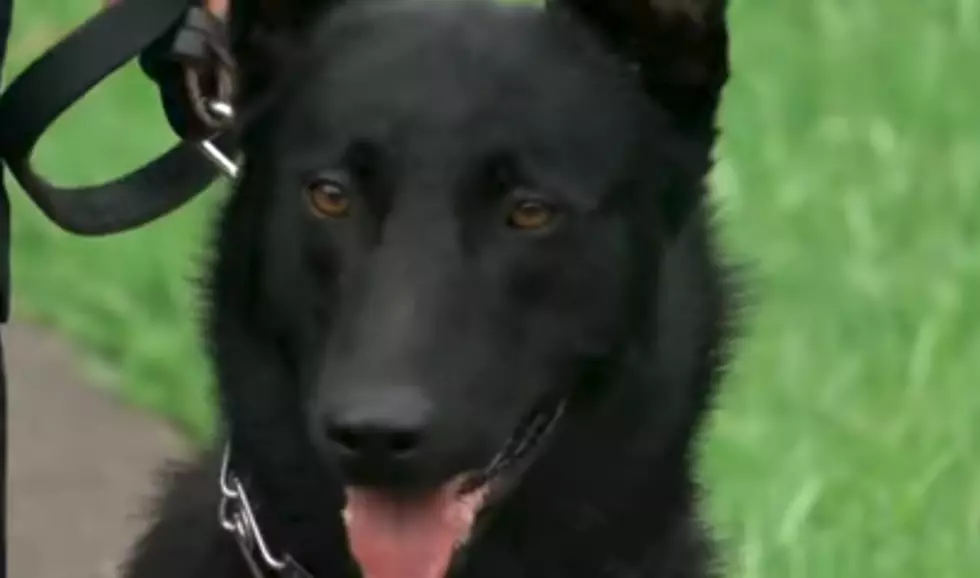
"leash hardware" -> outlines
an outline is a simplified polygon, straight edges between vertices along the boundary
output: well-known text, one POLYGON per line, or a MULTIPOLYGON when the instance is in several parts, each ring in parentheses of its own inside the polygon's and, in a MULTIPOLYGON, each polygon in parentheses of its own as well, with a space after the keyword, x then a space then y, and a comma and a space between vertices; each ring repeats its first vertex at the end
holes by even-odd
POLYGON ((233 534, 244 556, 256 578, 263 578, 263 574, 257 562, 261 561, 265 567, 277 574, 283 573, 289 566, 287 561, 272 554, 259 528, 251 505, 241 481, 230 470, 230 443, 225 449, 222 461, 220 479, 221 498, 218 516, 222 528, 233 534), (256 560, 254 554, 258 550, 260 560, 256 560))
MULTIPOLYGON (((232 179, 236 179, 240 173, 240 169, 239 164, 227 155, 210 139, 205 139, 197 144, 198 150, 222 172, 223 174, 232 179)), ((210 114, 222 119, 224 123, 229 124, 234 120, 234 109, 232 105, 225 101, 219 100, 212 100, 208 102, 207 107, 210 114)))
POLYGON ((232 179, 238 178, 239 170, 238 164, 214 142, 214 135, 231 128, 235 119, 235 110, 231 103, 235 87, 234 77, 236 66, 229 47, 229 36, 224 18, 202 5, 190 7, 175 35, 170 50, 170 57, 183 68, 183 86, 190 111, 199 126, 183 135, 195 143, 196 149, 223 174, 232 179), (209 133, 213 136, 198 140, 209 133))
POLYGON ((233 95, 235 88, 235 63, 229 47, 230 39, 223 18, 203 5, 189 8, 182 24, 178 29, 171 46, 170 57, 183 67, 183 84, 191 111, 199 124, 198 130, 218 130, 226 127, 228 117, 213 108, 212 104, 215 100, 228 101, 233 95))

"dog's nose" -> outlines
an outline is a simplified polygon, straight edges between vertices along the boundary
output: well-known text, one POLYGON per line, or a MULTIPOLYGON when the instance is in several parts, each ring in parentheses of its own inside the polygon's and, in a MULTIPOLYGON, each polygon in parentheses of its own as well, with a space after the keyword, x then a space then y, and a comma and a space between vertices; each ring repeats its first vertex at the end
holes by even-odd
POLYGON ((421 424, 399 420, 400 424, 386 421, 363 419, 361 420, 339 420, 326 425, 326 433, 329 440, 342 454, 374 459, 394 459, 406 457, 419 445, 422 429, 421 424))
POLYGON ((320 435, 332 452, 340 458, 345 468, 355 477, 386 473, 406 467, 416 458, 426 436, 431 414, 430 407, 421 396, 410 391, 390 390, 372 395, 359 395, 348 397, 342 402, 328 403, 320 409, 320 435))

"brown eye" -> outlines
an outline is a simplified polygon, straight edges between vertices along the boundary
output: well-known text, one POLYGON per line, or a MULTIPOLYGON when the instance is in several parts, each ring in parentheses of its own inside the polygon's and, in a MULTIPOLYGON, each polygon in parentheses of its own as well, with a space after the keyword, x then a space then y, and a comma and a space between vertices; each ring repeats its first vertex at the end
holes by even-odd
POLYGON ((307 186, 306 191, 310 209, 313 214, 320 218, 341 218, 346 216, 350 209, 350 199, 339 185, 327 180, 316 180, 307 186))
POLYGON ((541 201, 529 200, 517 203, 511 211, 508 217, 508 224, 511 228, 528 231, 539 230, 544 228, 551 224, 555 217, 555 211, 553 207, 548 204, 541 201))

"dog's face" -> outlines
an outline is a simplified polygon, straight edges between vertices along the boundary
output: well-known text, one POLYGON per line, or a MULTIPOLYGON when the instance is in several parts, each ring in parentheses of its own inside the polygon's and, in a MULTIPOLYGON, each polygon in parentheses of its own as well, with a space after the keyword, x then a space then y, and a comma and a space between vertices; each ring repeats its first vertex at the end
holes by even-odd
POLYGON ((704 50, 720 8, 693 7, 695 13, 659 12, 656 3, 560 2, 550 9, 483 2, 353 0, 313 10, 294 4, 293 27, 308 14, 309 59, 264 123, 263 143, 250 152, 245 172, 267 189, 261 226, 267 306, 286 322, 301 390, 295 414, 322 461, 340 469, 347 488, 347 516, 352 548, 371 578, 384 578, 387 564, 418 578, 443 573, 454 545, 465 538, 477 510, 520 475, 574 398, 648 326, 646 309, 655 285, 662 244, 697 199, 710 150, 714 109, 724 69, 724 51, 704 50), (660 30, 675 33, 676 46, 639 45, 623 37, 660 30), (630 29, 642 10, 643 28, 630 29))

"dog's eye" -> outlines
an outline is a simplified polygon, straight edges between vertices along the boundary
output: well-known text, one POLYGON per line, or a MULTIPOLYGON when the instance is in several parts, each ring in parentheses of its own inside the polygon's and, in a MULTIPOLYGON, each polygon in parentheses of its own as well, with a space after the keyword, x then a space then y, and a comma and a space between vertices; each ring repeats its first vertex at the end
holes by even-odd
POLYGON ((527 200, 518 202, 514 205, 509 214, 507 223, 509 227, 520 230, 529 231, 539 230, 544 228, 551 224, 556 215, 555 208, 547 203, 539 200, 527 200))
POLYGON ((306 194, 311 212, 319 218, 341 218, 347 216, 350 210, 350 199, 338 183, 324 179, 317 179, 306 186, 306 194))

